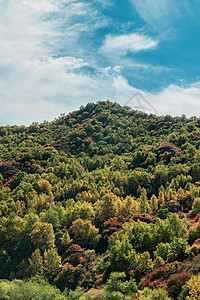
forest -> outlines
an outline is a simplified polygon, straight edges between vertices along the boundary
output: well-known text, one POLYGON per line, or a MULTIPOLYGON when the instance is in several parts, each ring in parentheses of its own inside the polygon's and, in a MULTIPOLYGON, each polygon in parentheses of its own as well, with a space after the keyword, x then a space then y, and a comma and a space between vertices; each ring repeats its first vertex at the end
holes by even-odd
POLYGON ((109 101, 102 101, 95 104, 90 103, 67 115, 62 114, 52 122, 33 123, 29 126, 8 126, 0 127, 0 299, 26 300, 30 299, 109 300, 135 300, 200 299, 200 117, 186 118, 185 114, 180 117, 158 116, 137 111, 109 101))

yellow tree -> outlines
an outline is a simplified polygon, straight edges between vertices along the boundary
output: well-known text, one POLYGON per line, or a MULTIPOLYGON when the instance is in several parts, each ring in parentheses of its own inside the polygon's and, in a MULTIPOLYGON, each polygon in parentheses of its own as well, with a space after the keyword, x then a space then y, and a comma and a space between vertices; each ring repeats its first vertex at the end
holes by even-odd
POLYGON ((158 200, 156 196, 154 195, 152 195, 150 202, 150 207, 151 205, 152 212, 157 212, 158 208, 158 200))
POLYGON ((129 215, 134 213, 139 212, 140 208, 139 203, 130 196, 127 196, 122 203, 121 208, 121 214, 125 217, 129 216, 129 215))
POLYGON ((98 233, 99 233, 99 230, 92 224, 90 220, 83 220, 79 218, 73 222, 71 227, 70 228, 70 233, 73 239, 74 244, 75 243, 78 243, 81 247, 88 248, 94 248, 97 244, 99 240, 100 236, 98 233))

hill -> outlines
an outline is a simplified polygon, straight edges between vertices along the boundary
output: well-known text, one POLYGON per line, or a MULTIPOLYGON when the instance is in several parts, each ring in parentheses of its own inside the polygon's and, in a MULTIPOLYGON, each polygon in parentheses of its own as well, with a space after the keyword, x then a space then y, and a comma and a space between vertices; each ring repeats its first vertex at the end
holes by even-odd
POLYGON ((198 288, 194 291, 192 286, 200 286, 200 150, 200 118, 194 118, 148 115, 106 100, 95 104, 91 103, 67 115, 62 115, 52 122, 34 123, 28 127, 22 126, 8 126, 0 128, 0 245, 0 290, 3 297, 13 294, 14 300, 22 285, 25 295, 19 299, 27 299, 27 294, 31 288, 39 299, 43 299, 41 290, 54 295, 51 299, 125 299, 158 299, 159 295, 164 295, 165 299, 185 299, 198 293, 198 288))

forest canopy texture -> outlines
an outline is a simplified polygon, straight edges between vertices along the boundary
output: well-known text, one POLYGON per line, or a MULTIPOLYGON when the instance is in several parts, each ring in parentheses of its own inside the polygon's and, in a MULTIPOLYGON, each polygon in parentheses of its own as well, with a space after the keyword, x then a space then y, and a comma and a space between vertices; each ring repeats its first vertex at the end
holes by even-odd
POLYGON ((200 299, 200 119, 195 117, 188 119, 184 116, 178 117, 148 115, 108 101, 95 104, 90 103, 66 116, 62 115, 52 122, 34 123, 28 127, 22 126, 7 126, 0 129, 0 299, 6 299, 120 299, 200 299))

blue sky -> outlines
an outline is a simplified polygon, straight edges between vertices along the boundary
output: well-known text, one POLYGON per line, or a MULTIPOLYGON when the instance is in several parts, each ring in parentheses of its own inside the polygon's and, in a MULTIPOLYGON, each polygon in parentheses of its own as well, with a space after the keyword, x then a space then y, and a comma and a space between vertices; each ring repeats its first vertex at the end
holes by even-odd
POLYGON ((94 0, 87 1, 69 0, 0 0, 1 9, 0 24, 0 102, 1 106, 0 115, 0 125, 27 124, 37 121, 52 120, 61 113, 67 113, 88 103, 109 99, 123 105, 127 104, 134 108, 138 108, 138 100, 132 96, 139 92, 146 101, 142 109, 148 113, 156 111, 160 115, 170 114, 174 116, 184 114, 188 116, 199 115, 200 103, 200 4, 199 0, 94 0))

